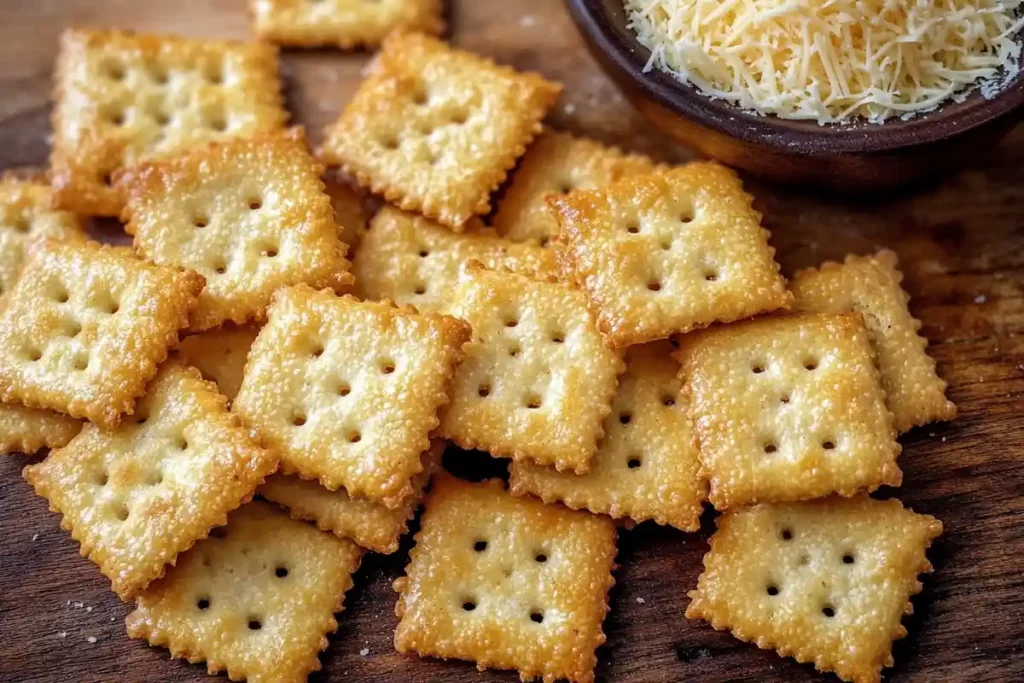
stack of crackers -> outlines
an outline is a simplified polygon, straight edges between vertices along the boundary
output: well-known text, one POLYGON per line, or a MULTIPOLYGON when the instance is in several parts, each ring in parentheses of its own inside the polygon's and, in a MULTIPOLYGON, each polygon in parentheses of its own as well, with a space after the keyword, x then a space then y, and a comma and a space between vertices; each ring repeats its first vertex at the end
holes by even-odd
POLYGON ((955 414, 907 307, 894 254, 886 251, 799 273, 787 285, 751 200, 735 173, 713 162, 670 168, 541 125, 561 86, 450 47, 432 36, 444 26, 435 0, 369 4, 259 0, 254 5, 258 35, 281 44, 382 45, 371 71, 314 156, 301 129, 286 129, 273 46, 76 29, 64 33, 56 78, 53 157, 46 181, 6 178, 0 187, 4 229, 0 267, 0 444, 5 452, 52 450, 23 474, 124 600, 135 602, 127 632, 238 681, 302 681, 316 668, 363 552, 393 553, 421 502, 424 508, 405 576, 397 581, 397 651, 518 670, 524 679, 592 681, 615 566, 617 522, 654 522, 696 532, 707 501, 721 513, 687 616, 853 681, 878 681, 928 562, 924 552, 942 528, 938 520, 866 494, 900 482, 898 432, 955 414), (441 456, 447 443, 512 460, 509 482, 468 483, 443 472, 441 456), (121 216, 132 248, 92 243, 81 226, 83 215, 121 216), (325 189, 324 165, 337 166, 382 205, 367 226, 360 191, 325 189), (518 164, 495 209, 491 196, 518 164))

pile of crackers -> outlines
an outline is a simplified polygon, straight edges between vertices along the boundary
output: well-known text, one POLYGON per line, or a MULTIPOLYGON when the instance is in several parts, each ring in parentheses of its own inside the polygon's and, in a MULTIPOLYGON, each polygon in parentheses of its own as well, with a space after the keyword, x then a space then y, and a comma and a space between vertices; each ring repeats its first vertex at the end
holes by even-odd
POLYGON ((900 484, 898 432, 955 414, 907 305, 895 256, 888 250, 798 273, 788 284, 737 174, 710 161, 673 168, 541 125, 561 86, 450 47, 430 34, 441 31, 439 2, 416 0, 342 11, 338 2, 255 2, 258 35, 285 44, 381 45, 371 70, 314 155, 300 128, 287 129, 273 46, 81 29, 64 33, 56 73, 53 156, 47 178, 1 182, 0 443, 3 452, 52 450, 23 474, 132 610, 127 633, 238 681, 302 681, 315 670, 363 552, 393 553, 421 503, 423 511, 405 575, 398 580, 396 650, 516 670, 526 679, 592 681, 615 565, 617 524, 648 521, 696 532, 707 501, 721 514, 686 616, 855 682, 878 681, 928 562, 925 552, 942 523, 867 493, 900 484), (440 457, 448 443, 511 460, 510 479, 470 483, 444 473, 440 457), (132 248, 92 243, 81 226, 87 215, 121 216, 132 248), (344 186, 327 193, 325 166, 336 166, 376 200, 344 186))

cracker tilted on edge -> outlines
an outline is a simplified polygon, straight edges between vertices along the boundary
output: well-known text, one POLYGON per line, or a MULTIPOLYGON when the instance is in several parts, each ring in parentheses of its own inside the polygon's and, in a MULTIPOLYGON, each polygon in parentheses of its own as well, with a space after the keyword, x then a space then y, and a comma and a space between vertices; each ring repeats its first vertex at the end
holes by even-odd
POLYGON ((377 45, 394 29, 416 30, 435 35, 441 34, 445 26, 442 0, 388 0, 384 2, 375 1, 329 0, 250 0, 250 7, 254 17, 254 31, 262 39, 283 45, 309 47, 334 46, 344 49, 377 45))
POLYGON ((259 331, 253 327, 242 327, 227 326, 188 336, 180 342, 177 351, 186 362, 199 370, 206 379, 215 383, 230 403, 236 395, 242 383, 248 353, 259 331))

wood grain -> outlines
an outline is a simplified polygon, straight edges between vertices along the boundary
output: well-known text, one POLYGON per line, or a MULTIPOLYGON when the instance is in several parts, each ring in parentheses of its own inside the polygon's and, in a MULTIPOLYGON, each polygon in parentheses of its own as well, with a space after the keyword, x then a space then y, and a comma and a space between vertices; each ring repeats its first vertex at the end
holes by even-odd
MULTIPOLYGON (((917 510, 941 517, 947 531, 930 553, 936 567, 907 622, 911 635, 896 645, 896 664, 885 680, 903 682, 1020 681, 1024 673, 1024 443, 1024 131, 1019 130, 994 150, 980 150, 976 167, 909 196, 850 202, 752 183, 785 271, 887 246, 901 254, 913 307, 961 414, 953 424, 919 428, 902 438, 905 485, 895 494, 917 510)), ((124 637, 125 606, 110 593, 108 585, 20 477, 27 456, 0 458, 0 680, 21 682, 202 681, 203 667, 170 660, 165 652, 124 637)), ((713 520, 707 515, 703 533, 688 535, 646 524, 620 534, 619 569, 598 670, 601 681, 798 681, 837 680, 684 619, 686 592, 694 586, 713 520)), ((43 165, 48 155, 49 75, 61 27, 76 24, 168 31, 191 35, 245 37, 248 31, 244 0, 111 1, 89 0, 0 0, 0 166, 43 165)), ((550 119, 551 123, 669 161, 690 156, 652 133, 587 56, 561 5, 550 0, 460 1, 450 10, 453 42, 518 67, 536 69, 565 82, 566 92, 550 119)), ((510 673, 477 674, 472 664, 421 660, 396 654, 390 643, 395 622, 391 581, 403 572, 409 540, 393 557, 369 556, 360 571, 316 681, 441 681, 518 680, 510 673)), ((370 55, 326 51, 286 52, 282 59, 290 109, 316 142, 351 94, 370 55)), ((461 470, 502 469, 479 454, 452 454, 447 464, 461 470)))

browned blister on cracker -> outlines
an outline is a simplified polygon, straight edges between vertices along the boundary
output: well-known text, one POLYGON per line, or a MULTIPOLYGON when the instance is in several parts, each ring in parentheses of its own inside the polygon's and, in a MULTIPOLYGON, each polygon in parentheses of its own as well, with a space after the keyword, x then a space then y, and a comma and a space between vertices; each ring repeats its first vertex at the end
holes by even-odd
POLYGON ((43 448, 58 448, 64 446, 81 430, 82 422, 71 417, 51 410, 30 408, 15 404, 0 403, 0 455, 12 453, 34 453, 43 448))
POLYGON ((868 334, 858 314, 822 314, 760 319, 722 326, 681 336, 679 354, 699 443, 703 471, 710 481, 710 500, 719 510, 760 502, 809 499, 835 492, 845 496, 884 485, 898 486, 903 476, 895 461, 900 449, 874 362, 868 334))
POLYGON ((169 649, 172 657, 205 663, 210 675, 224 671, 231 680, 252 683, 304 683, 311 672, 321 669, 318 654, 327 647, 327 635, 338 629, 334 614, 342 611, 344 598, 363 553, 356 545, 296 520, 269 504, 254 501, 231 513, 226 526, 218 528, 181 557, 178 563, 139 596, 136 609, 125 618, 128 635, 169 649))
POLYGON ((386 39, 371 71, 338 121, 326 130, 326 140, 318 153, 326 163, 339 165, 362 184, 405 210, 419 212, 458 231, 472 217, 489 212, 491 192, 496 189, 533 137, 541 131, 541 120, 561 89, 534 73, 520 73, 468 52, 455 49, 438 40, 419 33, 395 32, 386 39))
POLYGON ((248 353, 259 330, 253 327, 241 327, 228 326, 185 337, 176 350, 186 363, 198 369, 206 380, 213 381, 230 403, 237 394, 242 382, 248 353))
POLYGON ((203 277, 136 259, 129 250, 90 242, 60 243, 48 240, 32 245, 20 279, 7 295, 0 316, 0 400, 38 408, 49 408, 108 427, 116 426, 124 413, 130 414, 135 401, 175 343, 203 286, 203 277))
POLYGON ((893 666, 892 642, 907 635, 900 619, 913 611, 910 598, 922 589, 917 575, 932 571, 925 553, 932 541, 943 532, 941 521, 907 510, 896 500, 881 501, 862 496, 848 499, 835 497, 800 503, 761 504, 721 515, 704 561, 704 569, 685 616, 709 621, 717 630, 729 630, 738 638, 837 674, 843 680, 858 683, 880 683, 882 667, 893 666))
POLYGON ((110 432, 88 423, 68 445, 52 452, 44 462, 24 468, 25 479, 63 516, 62 524, 81 545, 81 553, 96 563, 121 599, 129 599, 164 573, 166 567, 214 527, 225 523, 227 513, 251 498, 257 486, 277 468, 277 457, 259 447, 239 421, 227 411, 224 397, 194 369, 172 360, 164 365, 140 402, 135 416, 110 432))
POLYGON ((497 479, 474 485, 440 473, 429 496, 405 576, 394 582, 400 597, 395 611, 400 619, 395 635, 396 650, 420 655, 473 660, 481 670, 492 667, 518 670, 523 680, 541 677, 547 683, 563 678, 576 683, 589 683, 594 680, 595 649, 605 641, 601 625, 608 608, 607 594, 614 582, 611 572, 616 551, 616 529, 609 519, 508 495, 497 479))
POLYGON ((789 306, 792 299, 768 241, 768 232, 761 227, 760 214, 751 207, 752 200, 733 171, 713 162, 702 162, 639 176, 628 177, 602 189, 577 191, 548 199, 560 225, 560 263, 567 278, 588 294, 600 327, 615 346, 628 346, 685 332, 717 322, 728 322, 789 306))
POLYGON ((308 47, 333 46, 345 49, 361 46, 378 46, 393 29, 414 30, 436 35, 444 31, 442 0, 250 0, 256 35, 262 39, 283 45, 308 47))

